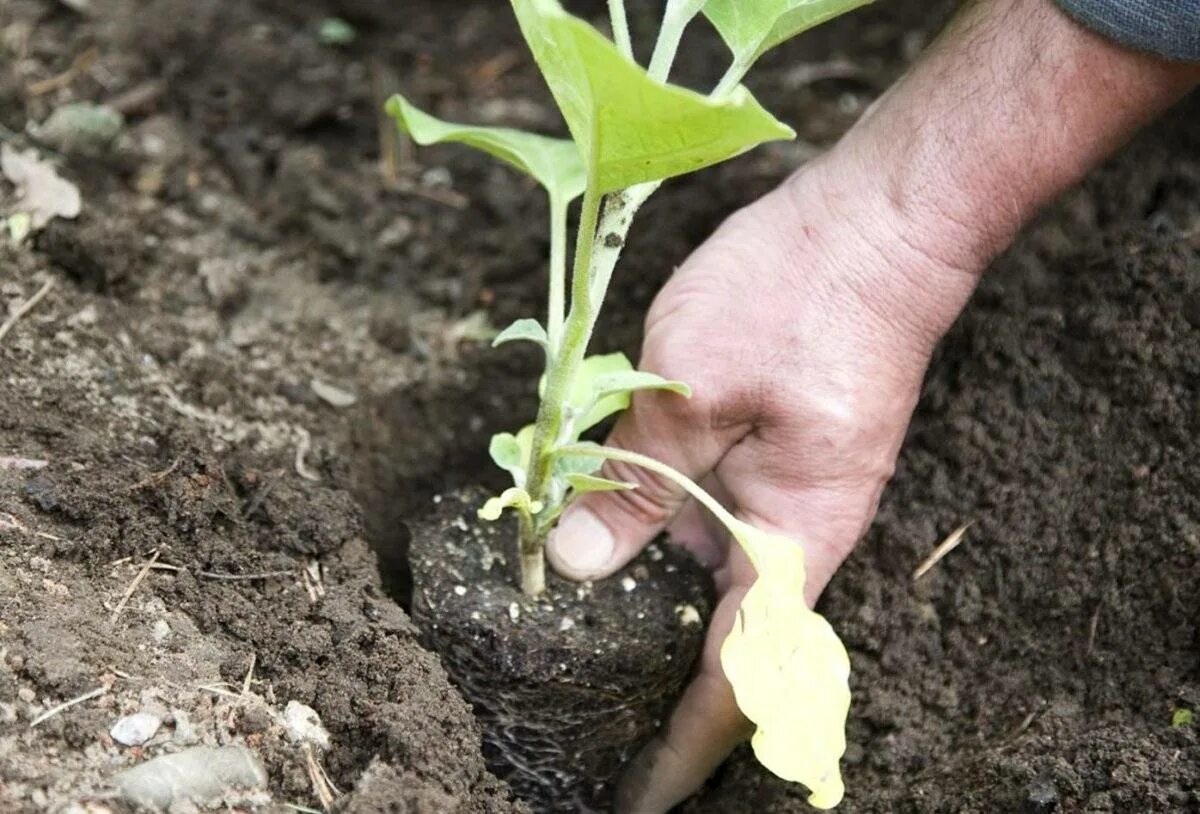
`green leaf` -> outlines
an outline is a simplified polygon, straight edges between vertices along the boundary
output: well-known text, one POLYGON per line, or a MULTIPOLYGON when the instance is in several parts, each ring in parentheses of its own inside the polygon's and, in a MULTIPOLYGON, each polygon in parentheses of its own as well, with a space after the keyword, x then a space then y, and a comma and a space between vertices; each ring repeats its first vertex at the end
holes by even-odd
POLYGON ((572 407, 582 413, 575 423, 574 434, 576 438, 606 418, 629 407, 631 400, 629 392, 615 392, 596 399, 596 382, 612 376, 633 372, 633 366, 623 352, 589 357, 585 359, 575 379, 569 401, 572 407))
POLYGON ((494 463, 511 474, 516 487, 525 487, 531 454, 535 425, 527 425, 515 435, 511 433, 499 433, 492 437, 489 446, 489 454, 494 463))
POLYGON ((739 87, 722 100, 712 100, 693 91, 656 81, 592 26, 565 11, 557 0, 511 0, 519 25, 582 153, 595 192, 606 193, 695 171, 737 155, 765 141, 794 138, 794 132, 765 111, 745 88, 739 87))
POLYGON ((580 454, 569 454, 565 455, 556 455, 553 466, 553 473, 555 477, 566 479, 570 476, 578 474, 589 475, 594 474, 602 468, 603 458, 596 456, 580 454))
POLYGON ((499 519, 505 509, 512 508, 523 514, 530 516, 537 514, 542 508, 540 502, 533 501, 528 493, 522 488, 513 487, 506 490, 499 496, 491 498, 478 510, 478 516, 484 521, 495 521, 499 519))
POLYGON ((1177 728, 1181 728, 1187 726, 1192 725, 1194 721, 1194 714, 1192 710, 1187 708, 1178 708, 1174 710, 1172 717, 1172 727, 1177 728))
POLYGON ((617 481, 586 474, 572 474, 565 477, 567 481, 577 494, 584 494, 596 492, 626 491, 638 488, 636 483, 617 481))
POLYGON ((518 341, 529 341, 538 344, 548 351, 549 347, 549 339, 545 330, 537 320, 527 318, 518 320, 499 333, 492 342, 492 347, 496 347, 509 342, 518 341))
POLYGON ((709 0, 703 10, 732 52, 736 63, 746 70, 763 54, 785 41, 844 13, 867 4, 872 0, 709 0))
POLYGON ((692 393, 691 388, 683 382, 668 380, 652 373, 640 371, 627 371, 599 376, 594 380, 595 398, 601 399, 607 396, 623 392, 628 393, 645 390, 666 390, 690 399, 692 393))
POLYGON ((445 122, 422 112, 399 94, 390 97, 385 109, 401 129, 423 146, 448 142, 461 143, 483 151, 532 176, 556 199, 565 204, 582 194, 586 185, 586 170, 579 150, 573 142, 506 128, 462 125, 445 122))

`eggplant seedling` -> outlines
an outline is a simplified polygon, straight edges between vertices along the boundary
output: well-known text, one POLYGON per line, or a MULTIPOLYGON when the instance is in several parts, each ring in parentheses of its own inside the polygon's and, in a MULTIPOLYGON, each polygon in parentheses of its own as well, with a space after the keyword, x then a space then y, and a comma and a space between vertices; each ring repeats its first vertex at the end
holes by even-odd
POLYGON ((742 602, 734 628, 722 645, 721 662, 740 708, 757 727, 752 744, 759 760, 778 775, 807 785, 813 806, 836 806, 844 792, 838 764, 845 747, 844 727, 850 699, 848 655, 827 621, 804 605, 805 563, 798 542, 760 531, 739 520, 688 478, 651 458, 581 440, 585 432, 627 407, 638 390, 668 391, 682 399, 692 395, 687 384, 635 369, 623 354, 587 356, 598 316, 635 214, 665 180, 714 165, 769 141, 794 138, 794 132, 767 112, 740 82, 759 58, 776 45, 870 0, 668 0, 652 56, 645 68, 635 61, 623 0, 608 0, 613 39, 564 9, 557 0, 511 0, 520 29, 566 122, 571 138, 561 139, 504 128, 452 124, 429 116, 397 94, 386 105, 399 127, 421 145, 456 142, 482 150, 533 177, 549 195, 549 303, 544 321, 522 318, 495 337, 494 346, 521 340, 540 345, 546 359, 536 422, 516 432, 493 436, 490 457, 511 476, 514 484, 479 510, 481 519, 493 522, 509 512, 517 518, 521 588, 531 597, 545 587, 544 542, 570 502, 589 492, 634 488, 601 475, 604 460, 618 460, 650 470, 679 484, 722 522, 753 563, 759 577, 742 602), (733 55, 727 71, 709 94, 702 94, 667 81, 686 29, 701 13, 713 25, 733 55), (568 263, 568 210, 581 197, 573 257, 568 263))

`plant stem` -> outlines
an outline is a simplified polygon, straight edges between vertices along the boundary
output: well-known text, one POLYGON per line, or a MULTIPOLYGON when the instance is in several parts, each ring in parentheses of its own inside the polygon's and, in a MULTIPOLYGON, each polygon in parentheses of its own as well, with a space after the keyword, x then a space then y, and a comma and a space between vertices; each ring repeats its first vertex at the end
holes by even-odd
POLYGON ((611 23, 615 43, 622 54, 630 59, 634 59, 631 36, 625 7, 624 0, 608 0, 611 23))
MULTIPOLYGON (((536 422, 526 489, 533 501, 544 503, 550 483, 554 447, 560 440, 567 400, 579 366, 582 361, 596 316, 596 310, 591 295, 590 277, 602 196, 594 192, 594 184, 590 183, 583 199, 572 278, 572 296, 571 307, 565 322, 561 345, 548 360, 545 391, 542 397, 536 422)), ((549 530, 532 521, 522 524, 520 531, 522 556, 522 588, 532 596, 544 589, 544 576, 540 587, 529 571, 545 568, 542 562, 545 536, 549 530)))
POLYGON ((538 596, 545 591, 545 560, 540 539, 535 530, 535 522, 531 516, 523 512, 519 516, 518 528, 520 551, 519 568, 521 589, 527 596, 538 596))
POLYGON ((716 87, 710 94, 709 98, 716 101, 722 100, 736 89, 748 71, 749 66, 735 60, 723 76, 716 87))
POLYGON ((636 453, 611 447, 597 446, 593 444, 572 444, 559 447, 555 452, 566 455, 576 454, 603 458, 628 463, 655 473, 677 484, 712 513, 723 525, 732 530, 741 523, 725 507, 691 479, 674 469, 652 458, 636 453))
POLYGON ((565 314, 566 245, 567 241, 567 204, 556 195, 550 197, 550 234, 549 299, 547 329, 550 347, 549 356, 554 356, 560 348, 565 314))
POLYGON ((687 26, 703 7, 705 0, 668 0, 663 21, 648 70, 650 76, 660 81, 666 81, 676 57, 683 33, 687 26))

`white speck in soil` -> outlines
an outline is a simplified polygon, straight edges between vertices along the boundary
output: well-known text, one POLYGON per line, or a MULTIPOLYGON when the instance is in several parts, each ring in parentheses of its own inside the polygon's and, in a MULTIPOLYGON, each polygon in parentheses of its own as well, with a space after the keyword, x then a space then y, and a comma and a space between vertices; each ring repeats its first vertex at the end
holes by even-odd
POLYGON ((644 620, 645 618, 645 613, 643 612, 638 612, 635 617, 639 620, 644 620))
POLYGON ((443 496, 440 494, 435 494, 432 499, 432 500, 435 505, 439 505, 443 500, 443 496))
POLYGON ((675 611, 681 624, 687 626, 700 624, 702 620, 698 611, 692 604, 681 604, 676 606, 675 611))
POLYGON ((520 607, 515 601, 508 606, 508 613, 509 617, 514 623, 518 621, 520 617, 520 607))
POLYGON ((466 595, 467 591, 466 587, 462 585, 456 585, 453 589, 454 595, 461 597, 466 595))
POLYGON ((593 587, 592 582, 584 582, 576 588, 576 598, 581 601, 587 598, 591 595, 593 587))
POLYGON ((646 549, 649 556, 652 561, 657 562, 663 560, 664 554, 660 547, 656 544, 650 544, 646 549))
POLYGON ((636 589, 637 583, 631 576, 626 576, 621 579, 621 586, 624 591, 628 593, 636 589))
POLYGON ((28 687, 21 687, 18 691, 18 695, 19 699, 27 703, 33 703, 36 697, 36 694, 34 690, 28 687))
POLYGON ((473 611, 470 618, 474 621, 481 621, 482 617, 481 613, 477 611, 473 611))
POLYGON ((560 622, 559 627, 559 631, 565 632, 574 628, 576 623, 571 617, 564 617, 560 622))
POLYGON ((158 619, 153 624, 151 630, 151 634, 155 642, 161 644, 170 636, 172 632, 168 623, 162 619, 158 619))
POLYGON ((454 524, 455 528, 465 533, 470 530, 468 525, 465 520, 461 517, 455 519, 454 524))
POLYGON ((147 742, 158 730, 161 725, 161 720, 158 716, 143 712, 139 712, 119 719, 110 730, 111 737, 117 742, 126 746, 139 746, 147 742))

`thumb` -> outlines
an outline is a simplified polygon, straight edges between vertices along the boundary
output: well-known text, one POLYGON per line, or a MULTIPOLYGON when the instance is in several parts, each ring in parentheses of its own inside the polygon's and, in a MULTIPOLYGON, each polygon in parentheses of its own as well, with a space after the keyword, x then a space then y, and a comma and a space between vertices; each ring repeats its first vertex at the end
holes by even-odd
MULTIPOLYGON (((606 461, 602 473, 604 477, 636 485, 634 489, 586 494, 567 509, 547 543, 547 556, 553 568, 565 577, 577 580, 601 579, 619 570, 661 532, 682 506, 687 494, 672 482, 656 474, 624 462, 606 461)), ((622 415, 606 443, 610 446, 652 457, 697 481, 713 469, 736 439, 736 428, 712 431, 712 422, 704 419, 696 408, 673 393, 646 391, 635 394, 631 408, 622 415)))

